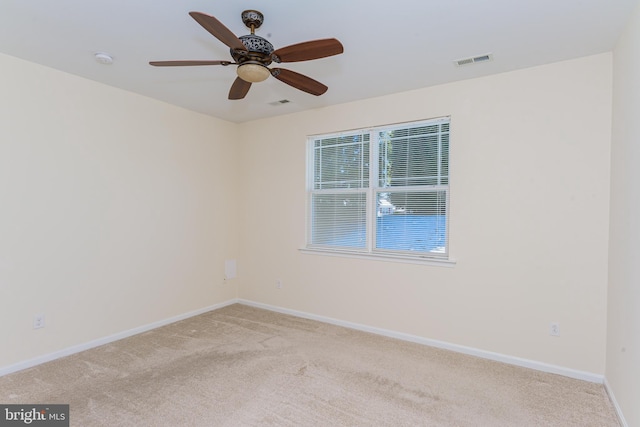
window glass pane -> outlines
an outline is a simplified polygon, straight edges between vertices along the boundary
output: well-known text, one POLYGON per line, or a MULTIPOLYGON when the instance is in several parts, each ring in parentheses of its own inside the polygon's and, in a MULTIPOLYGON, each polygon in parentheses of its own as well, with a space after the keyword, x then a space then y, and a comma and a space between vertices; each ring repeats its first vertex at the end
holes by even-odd
POLYGON ((446 191, 416 191, 414 192, 376 192, 377 203, 376 224, 376 249, 423 252, 435 254, 446 254, 447 223, 446 214, 446 191))
POLYGON ((437 124, 412 128, 383 131, 378 133, 380 155, 378 160, 379 168, 379 186, 384 188, 388 187, 426 185, 440 185, 448 183, 448 133, 442 132, 443 125, 437 124))
POLYGON ((322 139, 314 141, 314 189, 335 189, 366 188, 369 184, 369 134, 356 134, 358 135, 345 136, 322 139))
POLYGON ((366 192, 350 193, 341 192, 333 194, 313 194, 312 199, 312 220, 311 241, 312 245, 324 245, 354 248, 366 248, 366 192))
MULTIPOLYGON (((448 180, 449 172, 449 133, 443 133, 441 137, 442 148, 441 161, 441 183, 439 184, 446 185, 450 182, 448 180)), ((448 131, 448 124, 446 124, 447 128, 448 131)))

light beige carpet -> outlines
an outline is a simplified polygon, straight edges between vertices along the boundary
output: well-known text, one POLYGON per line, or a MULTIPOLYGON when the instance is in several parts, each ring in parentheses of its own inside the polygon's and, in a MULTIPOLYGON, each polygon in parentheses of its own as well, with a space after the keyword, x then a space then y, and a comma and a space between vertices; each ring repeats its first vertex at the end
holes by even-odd
POLYGON ((318 322, 236 304, 145 333, 0 378, 0 403, 69 403, 71 426, 457 426, 618 426, 616 416, 602 385, 572 379, 361 332, 318 322))

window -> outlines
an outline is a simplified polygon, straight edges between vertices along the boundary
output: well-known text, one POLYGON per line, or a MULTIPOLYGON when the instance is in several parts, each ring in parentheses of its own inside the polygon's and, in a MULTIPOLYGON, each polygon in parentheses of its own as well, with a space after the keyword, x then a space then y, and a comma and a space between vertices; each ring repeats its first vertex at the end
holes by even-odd
POLYGON ((449 148, 449 117, 432 120, 329 135, 314 136, 308 139, 308 225, 307 248, 340 252, 351 252, 391 256, 448 259, 449 148))

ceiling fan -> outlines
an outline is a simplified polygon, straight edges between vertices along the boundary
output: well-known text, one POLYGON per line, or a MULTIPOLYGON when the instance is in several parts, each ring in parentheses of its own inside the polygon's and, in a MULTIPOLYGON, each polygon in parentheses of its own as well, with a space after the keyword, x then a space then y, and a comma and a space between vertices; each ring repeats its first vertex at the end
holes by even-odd
POLYGON ((241 15, 243 23, 251 30, 251 34, 237 37, 226 27, 214 17, 200 12, 189 12, 190 16, 196 20, 201 26, 219 40, 230 48, 231 56, 235 62, 222 60, 204 60, 150 61, 150 65, 159 66, 238 65, 237 70, 238 75, 231 87, 228 98, 232 100, 243 99, 248 92, 252 84, 266 80, 270 75, 283 82, 299 90, 318 96, 326 92, 328 87, 317 81, 299 73, 281 68, 268 68, 269 64, 276 63, 299 62, 327 57, 343 53, 343 46, 337 39, 331 38, 314 40, 291 45, 275 50, 270 42, 259 36, 255 35, 255 30, 262 25, 264 18, 261 12, 254 10, 244 10, 241 15))

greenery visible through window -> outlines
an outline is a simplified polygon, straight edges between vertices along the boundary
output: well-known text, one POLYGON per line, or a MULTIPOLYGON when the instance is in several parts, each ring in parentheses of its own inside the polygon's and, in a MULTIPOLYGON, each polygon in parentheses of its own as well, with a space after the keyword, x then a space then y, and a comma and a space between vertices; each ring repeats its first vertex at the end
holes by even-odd
POLYGON ((309 157, 308 180, 309 211, 307 244, 309 248, 440 258, 448 257, 449 144, 449 117, 427 121, 362 130, 344 133, 311 137, 308 141, 308 153, 309 157))

